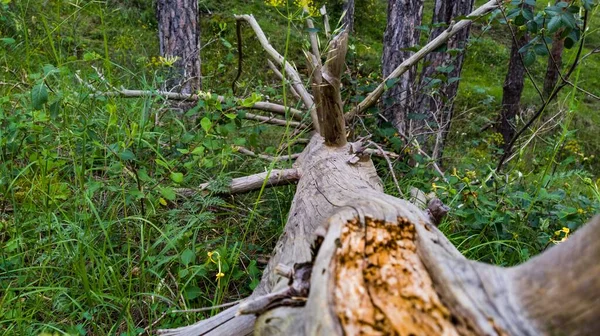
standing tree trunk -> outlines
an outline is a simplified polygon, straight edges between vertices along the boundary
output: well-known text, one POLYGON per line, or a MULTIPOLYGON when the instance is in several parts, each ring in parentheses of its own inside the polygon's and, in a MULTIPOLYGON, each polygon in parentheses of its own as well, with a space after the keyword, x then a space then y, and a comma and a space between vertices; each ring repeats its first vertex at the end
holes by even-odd
POLYGON ((344 3, 343 8, 343 12, 345 13, 343 21, 344 25, 345 26, 348 33, 352 33, 354 30, 355 7, 355 1, 353 0, 345 0, 344 3))
MULTIPOLYGON (((421 24, 423 5, 423 0, 389 0, 387 12, 387 25, 384 36, 384 43, 382 60, 383 74, 385 78, 407 58, 411 56, 414 52, 402 50, 408 48, 413 47, 419 43, 420 31, 416 28, 421 24)), ((384 95, 384 116, 403 134, 410 136, 410 127, 408 116, 413 110, 414 85, 416 78, 416 68, 411 68, 394 84, 390 82, 390 87, 384 95)))
POLYGON ((171 72, 165 83, 165 90, 179 92, 185 94, 193 94, 201 88, 200 31, 198 19, 198 0, 157 0, 157 7, 156 9, 159 33, 160 55, 166 58, 176 58, 171 72))
POLYGON ((543 95, 546 99, 550 96, 556 85, 558 81, 559 77, 559 72, 562 67, 562 59, 564 47, 564 39, 560 38, 561 30, 555 34, 555 38, 551 47, 550 52, 546 73, 544 81, 543 91, 543 95))
MULTIPOLYGON (((446 50, 459 50, 458 54, 453 55, 445 50, 431 53, 426 57, 421 76, 421 93, 417 98, 419 112, 423 117, 416 121, 414 133, 432 134, 434 138, 431 142, 423 138, 423 148, 430 153, 434 160, 441 158, 445 138, 450 127, 453 111, 453 103, 458 90, 460 76, 462 69, 466 47, 470 32, 469 26, 454 36, 448 41, 446 50), (445 77, 441 84, 432 90, 427 89, 433 79, 441 74, 445 77), (443 67, 442 72, 436 69, 443 67)), ((436 0, 432 21, 433 29, 429 37, 429 41, 433 40, 443 32, 455 17, 465 16, 471 12, 474 4, 474 0, 436 0)))
POLYGON ((525 68, 519 50, 523 46, 529 42, 529 35, 525 33, 519 37, 516 37, 516 44, 513 40, 508 68, 503 87, 502 105, 499 119, 497 123, 497 130, 503 137, 505 150, 515 134, 515 129, 514 124, 515 118, 520 109, 520 101, 524 85, 525 68))

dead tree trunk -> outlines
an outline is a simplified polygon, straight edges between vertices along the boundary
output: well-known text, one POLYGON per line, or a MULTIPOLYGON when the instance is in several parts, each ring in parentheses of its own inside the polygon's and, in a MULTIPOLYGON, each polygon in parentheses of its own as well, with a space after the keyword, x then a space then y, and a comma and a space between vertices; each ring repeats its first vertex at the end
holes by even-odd
MULTIPOLYGON (((383 74, 386 78, 406 59, 414 53, 403 49, 413 47, 419 43, 420 32, 417 28, 421 23, 423 4, 423 0, 389 0, 387 12, 387 25, 384 37, 384 44, 382 60, 383 74)), ((395 82, 391 81, 387 83, 389 87, 385 94, 383 103, 384 111, 383 115, 403 134, 409 135, 409 121, 408 116, 414 109, 412 97, 414 97, 414 85, 416 78, 416 68, 411 68, 395 82)))
MULTIPOLYGON (((330 45, 327 61, 318 72, 325 90, 317 90, 315 100, 327 103, 318 109, 314 123, 322 122, 320 134, 315 134, 294 165, 300 177, 284 231, 264 272, 261 283, 247 300, 213 317, 188 327, 158 332, 163 335, 193 336, 206 335, 318 335, 398 334, 403 335, 593 335, 600 332, 600 321, 597 317, 600 306, 600 263, 600 219, 596 218, 564 243, 520 266, 506 269, 465 259, 434 225, 430 215, 411 203, 385 194, 373 164, 360 143, 347 143, 339 101, 339 77, 344 59, 347 34, 342 33, 330 45)), ((496 0, 485 4, 482 14, 496 8, 496 0)), ((249 16, 239 16, 257 30, 256 20, 249 16)), ((407 70, 402 66, 393 72, 397 77, 407 70)), ((465 21, 456 25, 466 26, 465 21)))
MULTIPOLYGON (((419 113, 425 117, 415 121, 414 133, 432 134, 433 139, 427 139, 427 135, 422 137, 424 149, 429 152, 434 160, 438 160, 442 154, 445 137, 450 128, 453 110, 453 103, 457 93, 459 84, 459 78, 461 73, 470 30, 468 26, 449 40, 444 50, 431 53, 425 58, 425 64, 421 74, 420 88, 421 92, 416 98, 419 113), (431 88, 434 78, 442 76, 443 78, 439 86, 431 88), (459 50, 458 54, 453 55, 446 50, 459 50)), ((468 15, 473 9, 473 0, 436 0, 432 21, 433 29, 429 38, 430 42, 442 33, 455 17, 468 15)))
POLYGON ((200 38, 200 28, 198 20, 198 0, 157 0, 157 6, 156 10, 159 34, 160 51, 160 55, 168 59, 177 58, 172 67, 172 71, 166 81, 164 89, 168 91, 174 91, 186 94, 193 94, 201 88, 200 38))
POLYGON ((522 56, 519 52, 519 49, 529 42, 529 37, 527 33, 515 38, 511 48, 511 54, 503 87, 502 105, 499 119, 497 123, 497 130, 503 137, 505 149, 515 135, 515 125, 514 127, 515 118, 520 109, 520 102, 522 93, 524 86, 524 78, 526 70, 522 60, 522 56))
POLYGON ((343 21, 346 31, 350 34, 354 31, 355 7, 355 1, 353 0, 345 0, 344 3, 343 7, 343 11, 345 14, 343 20, 343 21))

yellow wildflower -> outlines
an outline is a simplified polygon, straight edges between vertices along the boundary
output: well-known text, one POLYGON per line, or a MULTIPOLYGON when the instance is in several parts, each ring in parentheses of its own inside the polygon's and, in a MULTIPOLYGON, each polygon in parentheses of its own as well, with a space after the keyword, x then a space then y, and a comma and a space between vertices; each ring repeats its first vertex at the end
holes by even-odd
POLYGON ((223 277, 224 277, 225 274, 222 272, 220 272, 216 274, 216 279, 218 280, 223 277))
POLYGON ((268 6, 277 7, 282 6, 284 2, 283 0, 265 0, 265 2, 268 6))

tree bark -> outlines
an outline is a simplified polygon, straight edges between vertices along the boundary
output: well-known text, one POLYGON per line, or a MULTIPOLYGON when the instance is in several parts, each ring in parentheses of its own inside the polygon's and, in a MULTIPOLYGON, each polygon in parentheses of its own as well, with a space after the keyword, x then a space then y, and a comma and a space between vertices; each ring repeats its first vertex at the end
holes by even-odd
POLYGON ((344 3, 343 7, 343 11, 345 14, 343 21, 346 30, 350 34, 354 32, 355 6, 355 0, 345 0, 344 3))
POLYGON ((600 320, 596 317, 600 304, 600 282, 596 279, 600 271, 600 219, 595 219, 558 246, 520 266, 506 269, 465 259, 434 225, 426 214, 413 204, 385 194, 373 164, 369 158, 352 164, 352 143, 341 147, 328 147, 320 135, 315 135, 297 162, 295 167, 302 172, 284 231, 266 268, 260 285, 247 301, 220 314, 186 329, 167 331, 162 335, 245 335, 252 332, 257 335, 353 335, 362 334, 441 335, 593 335, 600 332, 600 320), (307 298, 285 295, 291 292, 291 281, 276 270, 280 264, 292 268, 308 267, 312 273, 302 276, 305 286, 311 286, 307 298))
POLYGON ((557 32, 555 35, 554 40, 551 47, 550 52, 546 73, 544 81, 543 92, 543 96, 546 98, 550 97, 551 94, 555 87, 558 82, 559 77, 559 72, 562 67, 562 59, 564 47, 564 40, 560 36, 561 32, 557 32))
MULTIPOLYGON (((382 62, 384 78, 389 76, 403 61, 411 56, 414 52, 402 50, 416 46, 419 42, 420 33, 417 27, 421 24, 423 5, 423 0, 389 0, 387 12, 387 25, 384 37, 384 42, 382 62)), ((414 85, 416 78, 416 68, 409 68, 399 79, 396 83, 385 92, 383 104, 384 110, 383 114, 401 133, 409 135, 409 125, 408 114, 414 110, 413 101, 409 98, 414 96, 414 85)))
POLYGON ((505 79, 503 86, 502 107, 497 125, 497 130, 503 137, 504 144, 505 148, 509 144, 515 133, 514 120, 520 109, 520 101, 524 85, 525 68, 519 50, 523 46, 529 42, 529 35, 525 33, 523 35, 516 37, 516 44, 514 40, 511 49, 511 54, 505 79))
POLYGON ((172 71, 166 81, 164 90, 179 92, 185 94, 192 94, 199 90, 201 86, 200 29, 198 18, 198 0, 157 0, 157 7, 156 9, 159 33, 160 55, 166 58, 176 57, 177 61, 173 64, 172 71))
MULTIPOLYGON (((432 52, 426 57, 420 83, 422 92, 416 96, 418 111, 426 118, 415 120, 414 133, 426 133, 429 129, 425 123, 429 123, 433 129, 433 140, 428 140, 426 136, 422 138, 424 149, 429 152, 434 160, 441 158, 445 138, 450 128, 453 111, 453 103, 457 93, 459 85, 458 79, 461 75, 470 29, 470 25, 452 37, 446 44, 446 50, 460 50, 456 56, 444 51, 432 52), (433 78, 440 75, 437 67, 454 67, 450 72, 445 72, 445 79, 440 86, 435 89, 435 93, 427 92, 426 88, 433 78)), ((432 25, 446 24, 446 26, 434 27, 429 37, 430 42, 442 33, 452 21, 456 17, 468 15, 472 11, 474 0, 436 0, 432 21, 432 25)))
MULTIPOLYGON (((321 124, 322 134, 315 134, 293 166, 301 174, 283 233, 277 243, 259 285, 247 300, 215 316, 188 327, 158 332, 163 335, 246 335, 253 332, 257 335, 592 335, 600 333, 600 321, 597 317, 600 306, 600 262, 600 219, 595 219, 558 246, 520 266, 507 269, 466 260, 434 224, 435 218, 411 203, 385 194, 373 163, 364 152, 362 143, 346 143, 344 128, 321 124)), ((335 123, 342 117, 338 101, 340 66, 345 51, 335 51, 331 63, 318 72, 320 78, 327 78, 326 89, 315 91, 315 101, 332 101, 318 110, 319 120, 335 123)), ((337 42, 335 38, 332 46, 344 47, 344 36, 337 42)))

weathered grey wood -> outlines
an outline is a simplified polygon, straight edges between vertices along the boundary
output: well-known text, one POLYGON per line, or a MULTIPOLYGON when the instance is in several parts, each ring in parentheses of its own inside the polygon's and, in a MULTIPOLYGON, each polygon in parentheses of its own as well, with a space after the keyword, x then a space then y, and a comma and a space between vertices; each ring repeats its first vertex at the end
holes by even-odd
MULTIPOLYGON (((237 178, 232 179, 228 187, 228 194, 235 194, 248 192, 262 188, 263 184, 267 186, 277 186, 291 184, 299 180, 300 176, 300 172, 299 169, 292 168, 290 169, 275 169, 269 172, 265 172, 237 178)), ((186 196, 192 196, 207 189, 210 184, 207 182, 200 185, 197 189, 185 188, 179 188, 175 190, 179 195, 186 196)))

